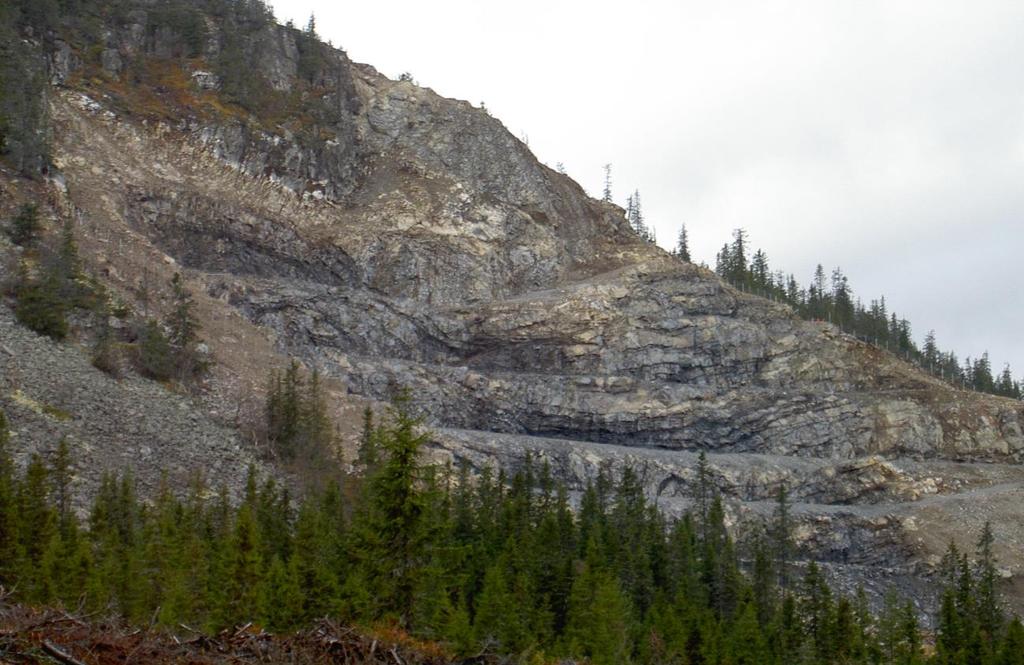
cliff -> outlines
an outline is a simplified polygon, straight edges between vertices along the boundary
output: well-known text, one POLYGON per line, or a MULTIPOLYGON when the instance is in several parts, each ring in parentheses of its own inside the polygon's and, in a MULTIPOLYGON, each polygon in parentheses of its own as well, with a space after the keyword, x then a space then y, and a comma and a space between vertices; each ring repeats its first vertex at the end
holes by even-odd
MULTIPOLYGON (((548 168, 487 112, 404 81, 395 82, 327 47, 313 76, 302 78, 300 33, 272 23, 258 29, 255 68, 268 87, 269 100, 292 100, 272 113, 256 113, 229 102, 211 65, 224 54, 223 24, 211 19, 197 58, 173 57, 182 38, 172 30, 147 31, 151 18, 142 4, 107 32, 98 63, 90 63, 74 45, 58 40, 51 59, 50 107, 56 172, 47 188, 54 216, 73 210, 81 249, 91 271, 124 299, 137 303, 147 281, 162 281, 181 268, 200 297, 200 314, 216 367, 196 417, 212 423, 202 446, 192 426, 143 407, 131 420, 163 432, 89 468, 176 464, 164 452, 185 450, 190 464, 218 469, 237 483, 256 452, 238 441, 225 414, 258 392, 269 368, 294 355, 330 377, 339 419, 348 420, 366 400, 386 400, 396 386, 405 386, 435 432, 434 452, 475 466, 521 464, 527 455, 548 461, 572 490, 580 490, 604 463, 641 467, 649 491, 670 512, 684 511, 693 495, 695 451, 706 450, 733 521, 766 517, 779 486, 787 486, 796 502, 802 556, 822 561, 840 583, 900 584, 928 603, 927 577, 951 537, 969 550, 985 520, 992 521, 1009 587, 1018 588, 1024 572, 1017 507, 1024 489, 1024 405, 1008 400, 959 391, 825 324, 800 321, 788 308, 734 290, 706 269, 680 261, 632 234, 618 207, 591 199, 573 180, 548 168)), ((29 383, 71 419, 27 428, 17 440, 29 448, 58 431, 92 447, 112 433, 84 426, 91 416, 49 393, 59 381, 41 373, 29 383)), ((7 379, 0 402, 19 421, 18 383, 7 379)), ((130 382, 116 386, 144 405, 153 389, 130 382)), ((12 349, 4 374, 33 352, 12 349)), ((24 183, 4 173, 8 192, 22 191, 24 183)), ((19 346, 28 333, 9 330, 19 346)))

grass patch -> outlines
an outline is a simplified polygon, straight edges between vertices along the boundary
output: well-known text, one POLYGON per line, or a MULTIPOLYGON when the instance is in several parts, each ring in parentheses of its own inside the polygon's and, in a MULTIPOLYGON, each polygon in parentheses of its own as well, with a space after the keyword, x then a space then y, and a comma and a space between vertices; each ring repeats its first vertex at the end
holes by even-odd
POLYGON ((71 420, 73 416, 71 413, 58 407, 38 401, 28 396, 22 390, 18 389, 9 394, 13 401, 39 415, 44 415, 53 419, 63 422, 71 420))

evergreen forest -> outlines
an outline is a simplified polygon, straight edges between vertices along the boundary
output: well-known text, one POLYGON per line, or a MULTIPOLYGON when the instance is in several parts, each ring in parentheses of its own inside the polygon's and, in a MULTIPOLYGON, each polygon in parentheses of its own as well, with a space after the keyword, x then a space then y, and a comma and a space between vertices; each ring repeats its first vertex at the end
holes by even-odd
MULTIPOLYGON (((671 520, 644 496, 639 469, 605 470, 578 495, 578 506, 545 466, 527 462, 511 476, 424 464, 420 453, 428 437, 400 400, 378 425, 368 413, 356 473, 343 476, 298 499, 280 485, 251 471, 243 495, 236 501, 198 477, 181 493, 166 483, 151 497, 140 497, 130 474, 106 475, 83 520, 75 509, 75 462, 65 439, 46 456, 34 455, 21 470, 12 461, 7 424, 0 414, 0 583, 24 603, 54 605, 122 616, 136 623, 211 632, 252 622, 273 631, 289 632, 326 616, 359 626, 387 625, 443 646, 453 658, 503 654, 514 662, 550 662, 569 657, 596 664, 657 663, 740 665, 810 663, 1017 665, 1024 663, 1024 626, 1002 610, 991 532, 986 526, 971 557, 951 545, 938 574, 935 631, 923 629, 915 605, 893 593, 872 604, 862 589, 851 597, 835 592, 816 563, 802 564, 794 549, 788 499, 782 490, 771 523, 726 529, 726 503, 713 489, 706 457, 698 462, 693 510, 671 520)), ((295 405, 299 413, 309 412, 309 391, 295 405)), ((279 403, 268 406, 268 418, 281 411, 279 403)))

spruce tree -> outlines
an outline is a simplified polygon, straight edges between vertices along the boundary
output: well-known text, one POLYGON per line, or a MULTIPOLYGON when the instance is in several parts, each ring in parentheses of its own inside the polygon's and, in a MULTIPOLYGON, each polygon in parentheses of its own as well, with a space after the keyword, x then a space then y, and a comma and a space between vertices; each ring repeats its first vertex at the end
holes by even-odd
POLYGON ((339 585, 336 572, 330 568, 331 554, 331 540, 328 524, 324 515, 312 501, 305 501, 301 506, 294 527, 295 539, 291 563, 291 574, 295 576, 299 591, 303 599, 300 613, 296 618, 303 623, 318 618, 328 616, 337 611, 336 602, 339 591, 339 585))
POLYGON ((59 529, 63 538, 67 539, 70 535, 73 520, 71 486, 73 478, 71 457, 69 445, 66 437, 61 437, 52 458, 50 466, 50 476, 59 529))
POLYGON ((263 564, 260 553, 261 549, 257 524, 250 507, 243 504, 238 512, 232 536, 224 553, 225 565, 224 591, 218 613, 218 623, 222 628, 243 623, 253 616, 259 606, 260 598, 260 581, 263 575, 263 564))
POLYGON ((781 485, 777 492, 776 505, 773 517, 772 534, 775 556, 775 563, 774 567, 778 574, 778 585, 784 590, 789 588, 789 567, 792 554, 792 528, 788 492, 785 486, 781 485))
POLYGON ((64 339, 69 331, 66 315, 67 308, 65 299, 61 295, 61 284, 59 275, 54 269, 46 269, 38 281, 31 279, 23 266, 15 291, 16 299, 15 313, 19 322, 36 332, 56 340, 64 339))
POLYGON ((424 565, 430 525, 425 522, 426 502, 418 486, 425 474, 419 460, 420 451, 428 436, 419 430, 420 422, 408 411, 408 397, 400 395, 390 411, 390 422, 381 428, 380 444, 383 457, 378 471, 368 480, 365 499, 353 525, 353 554, 365 574, 379 613, 393 613, 402 624, 407 624, 410 618, 417 576, 424 565))
POLYGON ((618 582, 602 565, 593 540, 588 548, 589 554, 574 582, 569 602, 569 611, 565 634, 566 649, 570 654, 587 657, 594 665, 618 665, 630 662, 632 621, 632 613, 627 595, 623 591, 618 582))
POLYGON ((1010 623, 1007 629, 1006 634, 996 660, 996 665, 1024 665, 1024 628, 1019 617, 1015 617, 1010 623))
POLYGON ((692 262, 688 244, 688 234, 685 224, 681 224, 674 253, 677 257, 684 261, 688 262, 692 262))
POLYGON ((200 326, 194 313, 195 305, 190 293, 186 288, 180 273, 175 273, 172 279, 173 307, 164 325, 169 332, 167 339, 173 359, 173 372, 178 381, 187 381, 199 374, 205 369, 199 359, 195 350, 200 326))
POLYGON ((507 576, 505 559, 501 558, 488 568, 477 600, 473 628, 476 641, 483 647, 503 653, 516 654, 522 650, 529 637, 529 627, 523 616, 522 608, 517 606, 516 599, 510 589, 510 584, 507 576))
POLYGON ((160 381, 167 381, 172 377, 174 369, 174 361, 170 344, 159 323, 153 319, 149 319, 146 323, 141 335, 139 354, 139 361, 143 373, 150 378, 160 381))
POLYGON ((38 206, 34 203, 26 203, 20 207, 18 213, 11 222, 11 228, 9 234, 12 242, 17 245, 27 247, 33 245, 37 239, 40 231, 40 225, 38 213, 38 206))
POLYGON ((364 410, 362 420, 362 426, 357 455, 357 461, 363 468, 367 474, 372 474, 376 468, 379 460, 379 452, 376 437, 376 431, 374 423, 374 412, 368 405, 364 410))
POLYGON ((708 513, 714 493, 714 488, 711 467, 703 450, 699 453, 696 474, 696 493, 697 515, 702 535, 705 539, 707 534, 706 528, 708 521, 708 513))
POLYGON ((120 369, 114 332, 109 322, 109 314, 105 309, 99 313, 99 327, 93 347, 91 359, 93 366, 110 375, 116 377, 120 375, 120 369))
POLYGON ((286 565, 275 555, 261 581, 259 592, 259 615, 269 630, 280 632, 291 631, 302 625, 304 614, 304 597, 300 588, 298 572, 295 565, 286 565))
POLYGON ((23 555, 21 577, 25 584, 25 594, 28 599, 38 602, 44 602, 49 599, 45 591, 47 583, 42 565, 44 555, 54 536, 57 532, 55 512, 50 504, 49 475, 45 464, 39 454, 33 454, 25 470, 24 478, 19 485, 17 501, 19 545, 19 551, 23 555))
POLYGON ((753 603, 747 602, 741 609, 729 635, 730 662, 734 665, 759 665, 771 661, 757 617, 757 609, 753 603))
POLYGON ((314 368, 305 386, 305 393, 299 399, 297 443, 294 454, 300 454, 308 459, 322 459, 333 452, 334 433, 318 368, 314 368))
POLYGON ((0 409, 0 585, 10 589, 15 583, 18 571, 19 551, 18 526, 18 484, 14 465, 10 451, 10 437, 5 413, 0 409))
POLYGON ((976 581, 975 594, 977 599, 976 606, 978 626, 985 638, 990 644, 996 641, 1001 634, 1004 620, 998 597, 997 585, 998 573, 996 569, 996 560, 993 551, 994 538, 990 522, 986 522, 977 544, 976 572, 975 577, 976 581))

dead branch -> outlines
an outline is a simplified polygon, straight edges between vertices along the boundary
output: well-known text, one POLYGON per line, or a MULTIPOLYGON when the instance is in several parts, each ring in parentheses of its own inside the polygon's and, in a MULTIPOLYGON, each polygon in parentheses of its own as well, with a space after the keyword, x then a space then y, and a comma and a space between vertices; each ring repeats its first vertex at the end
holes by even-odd
POLYGON ((41 646, 44 651, 53 658, 66 665, 85 665, 83 662, 75 658, 66 651, 48 640, 44 640, 41 646))

